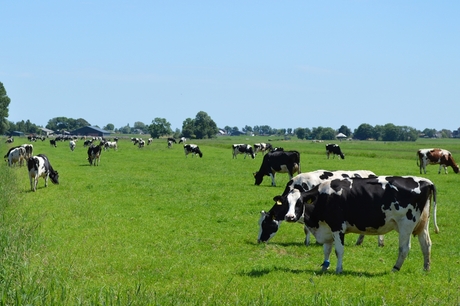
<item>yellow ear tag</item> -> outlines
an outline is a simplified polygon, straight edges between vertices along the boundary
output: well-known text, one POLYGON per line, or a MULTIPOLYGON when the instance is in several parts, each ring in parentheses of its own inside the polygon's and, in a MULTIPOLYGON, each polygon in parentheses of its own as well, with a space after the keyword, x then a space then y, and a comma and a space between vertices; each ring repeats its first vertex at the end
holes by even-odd
POLYGON ((312 203, 312 199, 309 199, 307 202, 307 204, 311 204, 312 203))
POLYGON ((282 202, 279 200, 277 200, 276 204, 278 205, 282 205, 282 202))

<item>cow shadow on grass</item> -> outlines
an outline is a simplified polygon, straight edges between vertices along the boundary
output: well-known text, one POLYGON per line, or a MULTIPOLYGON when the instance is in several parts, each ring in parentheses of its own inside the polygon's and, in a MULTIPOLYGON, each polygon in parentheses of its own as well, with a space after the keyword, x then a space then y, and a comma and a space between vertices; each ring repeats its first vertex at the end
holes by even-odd
POLYGON ((379 277, 393 273, 390 271, 385 271, 374 273, 363 271, 343 271, 342 273, 338 274, 335 273, 335 269, 330 269, 326 271, 322 271, 321 268, 315 269, 295 269, 284 267, 275 266, 271 267, 259 268, 254 268, 247 270, 243 270, 236 273, 240 276, 255 278, 261 277, 271 274, 269 273, 280 272, 294 274, 310 274, 317 275, 330 274, 337 275, 337 277, 353 276, 356 277, 379 277))

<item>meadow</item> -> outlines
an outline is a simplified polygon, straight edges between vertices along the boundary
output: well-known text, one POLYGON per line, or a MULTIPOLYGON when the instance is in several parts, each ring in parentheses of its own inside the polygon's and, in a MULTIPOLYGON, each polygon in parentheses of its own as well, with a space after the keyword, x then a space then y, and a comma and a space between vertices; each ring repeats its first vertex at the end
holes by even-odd
MULTIPOLYGON (((190 141, 199 145, 204 158, 185 156, 182 146, 178 144, 168 150, 165 138, 139 149, 127 139, 120 139, 118 151, 103 151, 99 167, 90 167, 82 140, 78 141, 75 151, 71 152, 67 142, 59 142, 56 148, 50 146, 48 140, 33 143, 35 154, 45 153, 60 177, 60 184, 44 187, 44 180, 40 178, 37 192, 31 192, 26 167, 9 168, 5 163, 0 169, 0 224, 0 305, 359 305, 460 305, 460 229, 456 222, 460 214, 460 176, 450 168, 448 174, 438 174, 438 166, 427 166, 427 175, 419 173, 415 152, 420 148, 439 147, 447 149, 460 161, 460 141, 452 139, 420 139, 415 142, 344 141, 339 143, 346 159, 326 159, 324 144, 297 140, 269 139, 274 146, 298 150, 301 154, 301 171, 306 172, 320 169, 337 170, 369 169, 380 175, 411 175, 427 177, 436 184, 438 195, 437 217, 440 233, 435 235, 431 219, 430 230, 432 242, 432 264, 429 272, 423 270, 423 260, 418 240, 412 239, 412 248, 400 272, 391 273, 398 251, 397 232, 386 234, 384 247, 377 247, 377 236, 367 236, 362 246, 354 246, 357 235, 347 234, 342 275, 335 274, 336 256, 331 257, 331 270, 320 273, 323 257, 322 246, 315 244, 305 247, 303 230, 300 224, 282 224, 276 236, 268 244, 257 244, 259 212, 271 208, 274 196, 282 193, 289 179, 287 174, 276 174, 276 187, 271 186, 268 176, 259 187, 254 185, 253 172, 258 171, 263 157, 232 159, 231 144, 239 143, 269 142, 267 137, 220 137, 216 139, 190 141)), ((0 151, 6 153, 9 147, 2 138, 0 151)), ((17 137, 14 145, 27 143, 27 139, 17 137)))

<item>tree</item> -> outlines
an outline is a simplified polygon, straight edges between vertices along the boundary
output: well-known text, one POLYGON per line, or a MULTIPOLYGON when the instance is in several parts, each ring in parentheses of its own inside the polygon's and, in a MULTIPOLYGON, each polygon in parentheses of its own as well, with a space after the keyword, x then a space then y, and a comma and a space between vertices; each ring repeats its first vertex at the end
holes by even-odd
POLYGON ((9 115, 9 107, 8 109, 11 100, 7 95, 7 93, 4 87, 2 82, 0 82, 0 134, 4 134, 7 130, 9 126, 7 119, 9 115))
POLYGON ((49 120, 47 126, 46 124, 46 128, 56 131, 64 131, 62 130, 70 131, 81 128, 86 126, 90 126, 90 125, 86 120, 81 118, 77 119, 70 118, 64 117, 56 117, 54 118, 49 120))
POLYGON ((171 124, 168 122, 163 118, 155 118, 149 126, 148 129, 152 138, 159 138, 160 136, 171 135, 172 133, 171 124))
POLYGON ((297 128, 296 130, 295 128, 295 133, 298 139, 306 139, 306 132, 304 128, 297 128))
POLYGON ((113 131, 114 129, 114 125, 112 123, 108 123, 104 128, 103 126, 103 129, 109 131, 113 131))
POLYGON ((190 118, 188 118, 184 120, 182 127, 182 136, 186 138, 192 139, 196 137, 194 133, 194 120, 190 118))
POLYGON ((318 127, 312 129, 311 137, 314 139, 325 140, 331 140, 335 139, 336 134, 335 130, 330 127, 325 127, 327 128, 322 127, 318 127))
POLYGON ((338 129, 338 133, 342 133, 347 136, 351 136, 352 132, 351 134, 351 128, 350 130, 347 126, 343 125, 338 129))
POLYGON ((216 124, 206 112, 202 111, 201 111, 197 113, 195 120, 195 134, 198 139, 212 138, 217 136, 218 130, 218 129, 216 124))
MULTIPOLYGON (((364 123, 363 123, 356 129, 355 130, 353 134, 355 139, 364 140, 369 139, 374 137, 374 129, 370 124, 364 123)), ((344 132, 344 134, 348 136, 348 134, 345 134, 344 132)))

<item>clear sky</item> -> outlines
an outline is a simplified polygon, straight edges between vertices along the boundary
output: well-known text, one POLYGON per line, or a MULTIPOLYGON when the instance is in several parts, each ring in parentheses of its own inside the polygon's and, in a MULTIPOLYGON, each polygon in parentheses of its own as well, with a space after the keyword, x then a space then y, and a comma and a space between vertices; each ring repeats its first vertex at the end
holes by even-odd
POLYGON ((0 5, 0 78, 11 100, 8 120, 13 122, 27 120, 44 127, 54 117, 81 118, 101 127, 111 123, 119 128, 139 121, 149 125, 156 117, 167 119, 173 129, 181 128, 184 120, 204 111, 222 128, 267 125, 273 128, 330 127, 337 129, 343 124, 353 130, 364 122, 373 126, 391 123, 421 130, 428 128, 457 130, 460 126, 460 1, 307 1, 153 1, 61 1, 6 1, 0 5))

